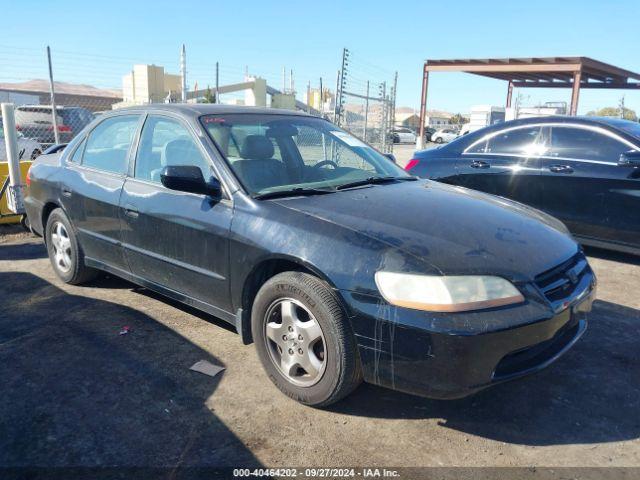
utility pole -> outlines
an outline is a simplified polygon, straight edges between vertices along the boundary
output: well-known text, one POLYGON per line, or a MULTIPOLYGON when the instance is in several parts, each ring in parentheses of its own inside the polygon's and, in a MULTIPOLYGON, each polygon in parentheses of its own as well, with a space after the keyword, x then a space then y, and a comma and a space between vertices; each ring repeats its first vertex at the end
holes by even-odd
POLYGON ((293 73, 293 69, 290 69, 290 73, 289 80, 290 90, 291 94, 294 94, 294 84, 293 73))
POLYGON ((50 89, 50 97, 52 112, 52 123, 54 134, 55 143, 60 144, 59 132, 57 122, 57 112, 55 100, 55 95, 54 82, 52 70, 52 64, 50 48, 48 45, 46 48, 48 64, 49 79, 50 89))
POLYGON ((320 99, 320 108, 319 108, 321 119, 324 115, 322 114, 324 113, 323 108, 324 104, 323 85, 323 81, 321 76, 319 79, 320 99))
POLYGON ((390 143, 388 144, 389 152, 393 152, 393 140, 390 134, 395 127, 395 118, 396 102, 397 80, 397 70, 394 75, 394 79, 393 84, 389 98, 389 107, 390 111, 388 113, 388 126, 389 136, 391 139, 390 143))
POLYGON ((337 90, 336 106, 337 114, 337 124, 340 125, 343 117, 344 90, 346 86, 347 76, 348 59, 350 54, 348 48, 343 48, 342 64, 341 69, 339 75, 339 79, 338 83, 339 87, 339 95, 337 90))
POLYGON ((391 124, 390 126, 392 130, 395 126, 395 118, 396 104, 397 90, 397 86, 398 72, 396 71, 394 76, 394 80, 392 93, 391 100, 391 124))
POLYGON ((216 104, 220 103, 219 96, 219 62, 216 62, 215 79, 215 102, 216 104))
POLYGON ((386 118, 387 114, 386 109, 387 111, 386 92, 386 81, 380 85, 381 93, 382 107, 381 130, 381 136, 380 143, 382 152, 386 152, 386 145, 387 141, 386 136, 386 118))
POLYGON ((367 124, 368 122, 369 104, 370 82, 367 79, 366 86, 366 96, 365 103, 364 122, 363 135, 363 139, 366 143, 367 135, 367 124))
POLYGON ((620 107, 620 119, 624 119, 625 105, 625 98, 624 94, 621 98, 619 103, 620 107))
POLYGON ((186 66, 186 48, 183 43, 181 51, 181 86, 182 90, 181 99, 182 103, 186 103, 187 99, 187 89, 186 66))
POLYGON ((311 98, 310 100, 311 92, 311 83, 309 79, 307 89, 307 113, 310 113, 311 111, 311 98))
POLYGON ((284 65, 282 68, 282 92, 283 94, 286 93, 286 68, 284 65))
POLYGON ((336 90, 335 99, 334 115, 333 122, 337 125, 339 125, 339 114, 338 114, 340 107, 338 101, 339 103, 339 93, 341 77, 341 72, 339 69, 337 72, 336 90))

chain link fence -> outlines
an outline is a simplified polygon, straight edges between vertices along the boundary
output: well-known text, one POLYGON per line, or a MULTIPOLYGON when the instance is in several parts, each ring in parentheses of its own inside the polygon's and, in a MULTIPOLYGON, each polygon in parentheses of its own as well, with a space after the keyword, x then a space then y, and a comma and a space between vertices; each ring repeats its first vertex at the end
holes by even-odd
POLYGON ((344 49, 342 67, 339 73, 337 101, 337 117, 336 122, 343 128, 385 153, 390 153, 393 149, 393 130, 395 118, 395 104, 397 75, 380 68, 354 56, 348 49, 344 49))
MULTIPOLYGON (((131 92, 149 102, 181 102, 182 74, 183 68, 189 80, 187 92, 204 91, 203 97, 190 100, 243 105, 246 101, 245 93, 218 87, 240 84, 252 77, 265 79, 270 96, 275 91, 294 95, 295 107, 332 120, 353 134, 385 152, 390 152, 392 148, 393 109, 395 101, 395 89, 391 73, 357 58, 350 57, 346 50, 335 97, 331 92, 333 85, 325 78, 325 88, 320 77, 304 81, 302 75, 298 76, 298 89, 293 82, 293 70, 287 71, 289 78, 287 82, 284 71, 258 69, 257 75, 252 75, 249 68, 217 63, 182 62, 179 54, 151 59, 130 58, 63 51, 53 51, 0 45, 0 101, 16 104, 15 115, 20 160, 32 160, 52 145, 70 142, 87 125, 103 112, 140 102, 138 98, 130 99, 131 92), (163 75, 164 83, 160 95, 142 91, 132 83, 138 68, 148 68, 146 75, 163 75), (320 104, 312 108, 308 98, 313 91, 322 91, 320 104), (307 109, 299 99, 306 91, 307 109)), ((6 150, 2 134, 3 122, 0 117, 0 162, 6 160, 6 150)))

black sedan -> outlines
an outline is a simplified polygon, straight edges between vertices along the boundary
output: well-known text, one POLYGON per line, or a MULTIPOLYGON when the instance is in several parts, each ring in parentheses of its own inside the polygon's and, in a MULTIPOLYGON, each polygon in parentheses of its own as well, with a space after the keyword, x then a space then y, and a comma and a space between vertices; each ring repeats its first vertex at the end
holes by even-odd
POLYGON ((27 211, 34 232, 43 235, 54 270, 64 282, 75 284, 87 281, 101 269, 208 312, 233 324, 245 343, 254 342, 268 376, 287 395, 308 405, 328 405, 352 391, 362 379, 379 385, 438 398, 462 397, 487 386, 542 369, 563 354, 584 332, 596 281, 583 253, 560 222, 539 212, 493 196, 411 177, 382 154, 325 120, 288 111, 208 105, 158 105, 119 110, 99 117, 60 153, 38 157, 30 169, 27 211))
POLYGON ((412 174, 509 198, 542 210, 562 220, 577 239, 584 244, 632 253, 640 254, 640 124, 620 119, 585 117, 545 117, 511 121, 488 127, 461 137, 441 148, 417 152, 406 168, 412 174))

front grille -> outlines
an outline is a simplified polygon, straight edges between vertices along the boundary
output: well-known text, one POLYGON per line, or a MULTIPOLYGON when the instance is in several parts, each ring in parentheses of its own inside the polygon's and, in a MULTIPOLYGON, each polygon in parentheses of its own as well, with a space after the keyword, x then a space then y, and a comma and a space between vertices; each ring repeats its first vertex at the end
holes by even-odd
POLYGON ((535 283, 546 298, 553 303, 560 301, 570 296, 578 285, 584 276, 591 272, 584 254, 580 253, 561 264, 535 277, 535 283))

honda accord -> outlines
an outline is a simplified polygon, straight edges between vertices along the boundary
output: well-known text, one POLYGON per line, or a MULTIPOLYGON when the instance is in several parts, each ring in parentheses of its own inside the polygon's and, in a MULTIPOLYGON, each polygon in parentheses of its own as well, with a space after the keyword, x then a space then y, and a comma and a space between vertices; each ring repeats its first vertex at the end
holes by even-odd
POLYGON ((209 313, 233 324, 245 344, 254 343, 267 375, 282 392, 305 404, 324 407, 352 391, 362 381, 435 398, 461 398, 485 387, 543 369, 569 349, 584 332, 595 289, 595 278, 581 250, 560 222, 534 209, 498 197, 410 176, 384 155, 326 120, 285 110, 193 104, 134 107, 106 113, 87 126, 61 153, 39 156, 29 171, 26 207, 32 230, 43 236, 54 271, 65 282, 79 285, 104 270, 209 313))

